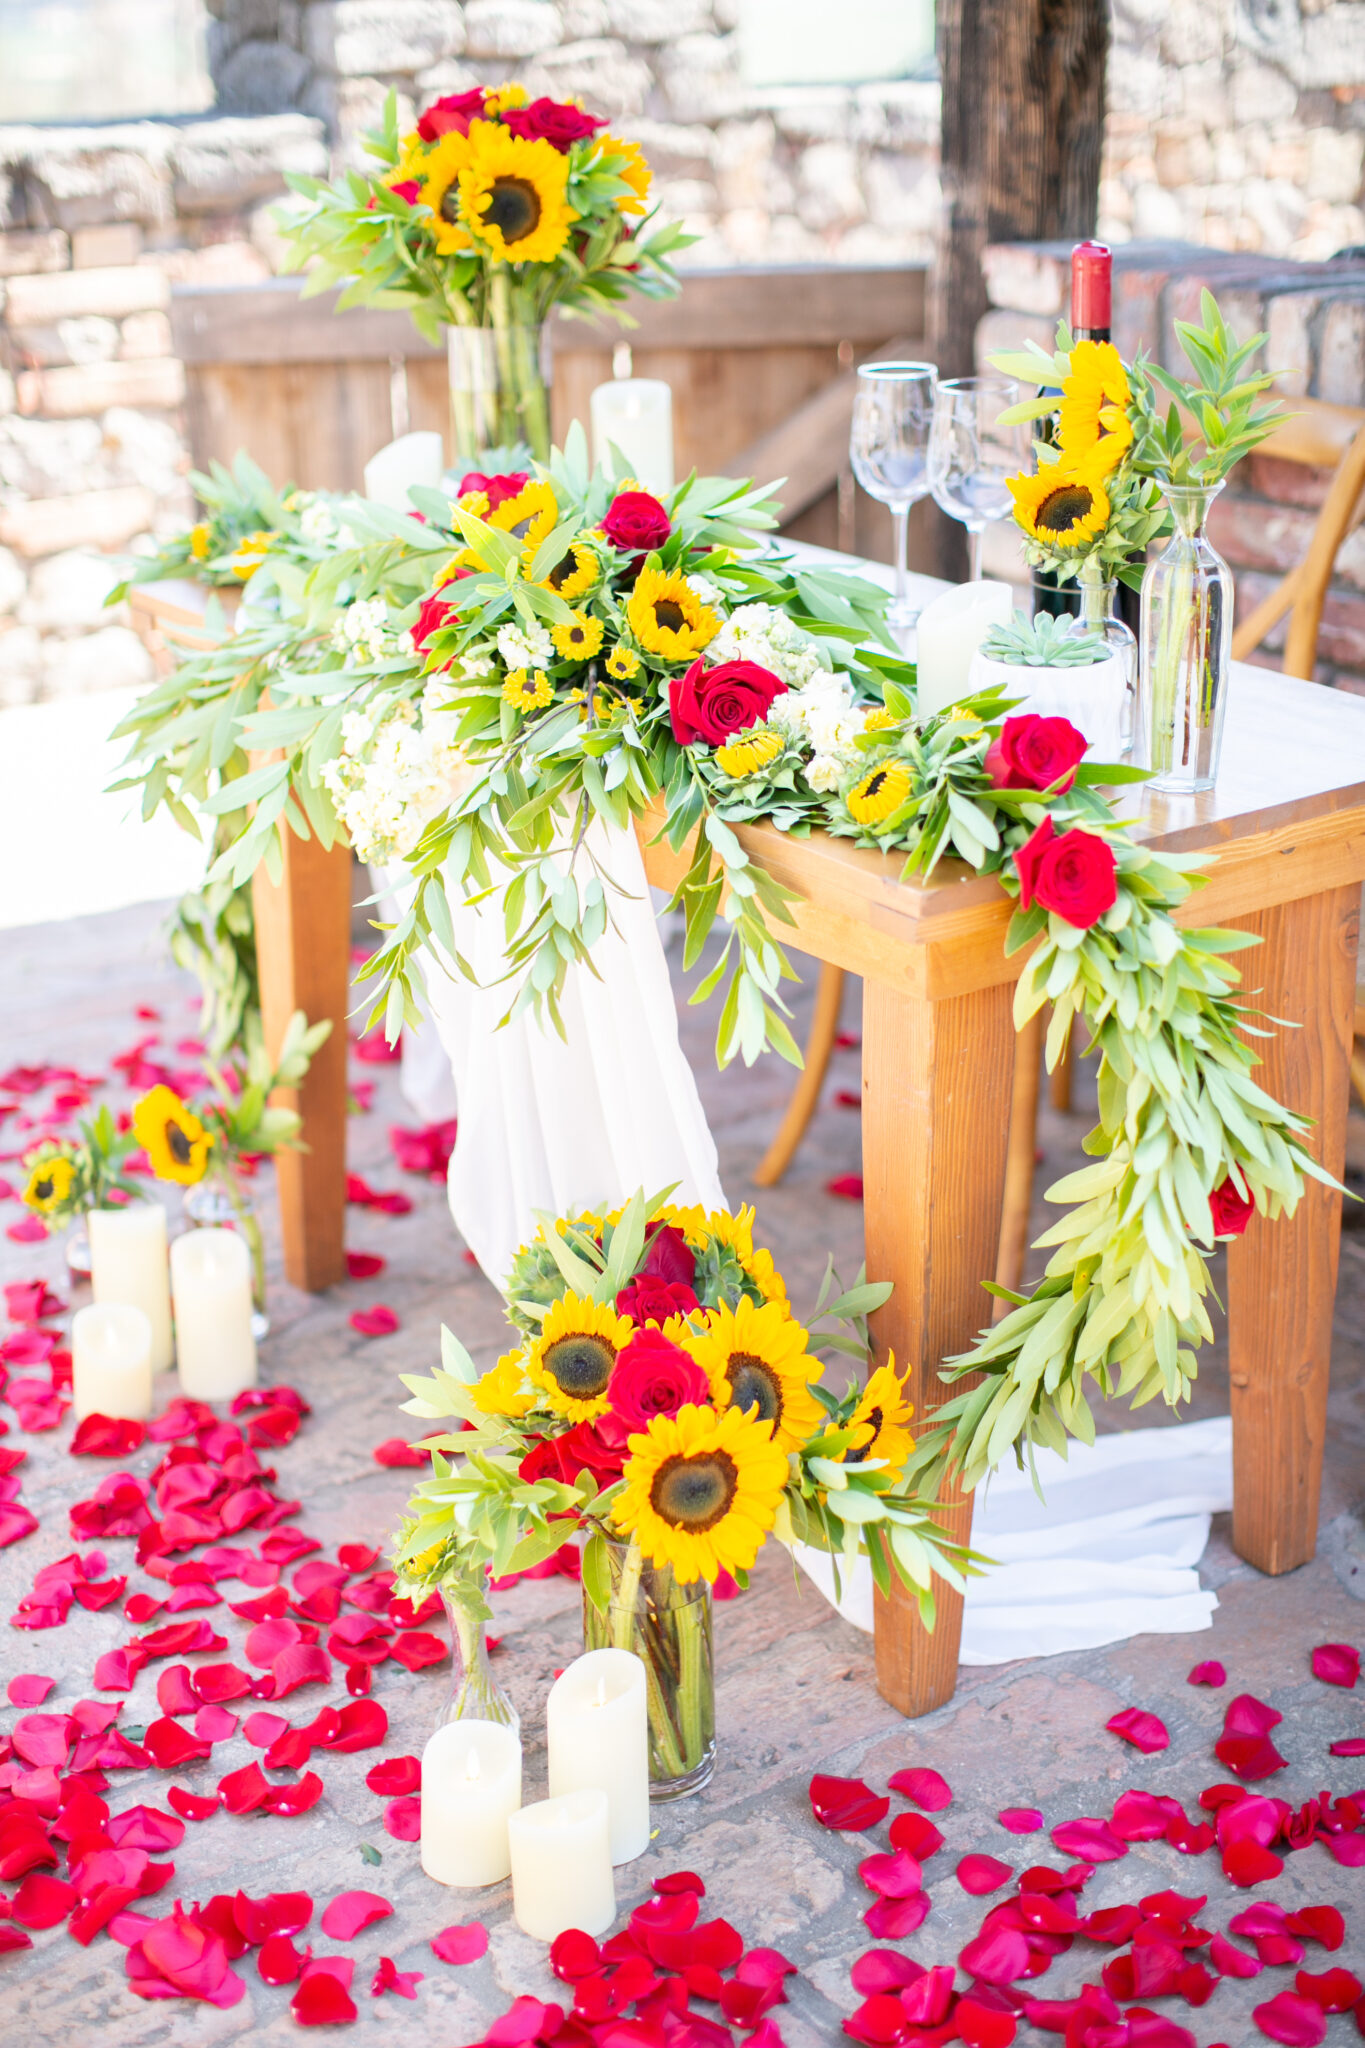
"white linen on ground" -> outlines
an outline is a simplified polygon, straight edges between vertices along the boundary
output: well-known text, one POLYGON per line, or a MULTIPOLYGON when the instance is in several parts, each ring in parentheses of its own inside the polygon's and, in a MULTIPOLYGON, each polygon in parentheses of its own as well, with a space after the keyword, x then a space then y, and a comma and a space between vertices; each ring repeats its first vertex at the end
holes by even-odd
MULTIPOLYGON (((975 1548, 996 1560, 995 1567, 968 1585, 960 1657, 962 1664, 984 1665, 1093 1648, 1145 1633, 1192 1633, 1209 1627, 1218 1599, 1200 1586, 1196 1565, 1207 1543, 1211 1516, 1232 1506, 1231 1421, 1223 1418, 1100 1436, 1093 1447, 1073 1443, 1067 1459, 1046 1451, 1037 1454, 1041 1502, 1027 1470, 1002 1467, 977 1491, 972 1540, 975 1548)), ((841 1598, 835 1601, 831 1561, 820 1552, 797 1545, 797 1561, 845 1619, 865 1630, 872 1630, 872 1580, 866 1559, 840 1569, 841 1598)))

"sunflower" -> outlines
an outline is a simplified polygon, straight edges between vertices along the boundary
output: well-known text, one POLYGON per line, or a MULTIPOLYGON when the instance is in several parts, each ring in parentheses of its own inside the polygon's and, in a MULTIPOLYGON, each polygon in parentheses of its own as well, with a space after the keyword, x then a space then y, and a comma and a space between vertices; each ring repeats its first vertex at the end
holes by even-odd
POLYGON ((850 814, 861 825, 876 825, 892 815, 910 794, 911 779, 908 769, 898 760, 885 760, 867 772, 849 792, 846 799, 850 814))
POLYGON ((537 479, 527 483, 513 496, 506 499, 488 515, 487 523, 495 529, 507 533, 533 553, 554 529, 558 521, 559 510, 552 485, 548 481, 537 479))
POLYGON ((1102 532, 1110 516, 1110 502, 1097 474, 1088 465, 1077 467, 1061 463, 1047 465, 1034 475, 1006 479, 1013 498, 1015 521, 1036 541, 1058 550, 1082 548, 1102 532))
MULTIPOLYGON (((599 579, 600 565, 592 550, 578 542, 573 542, 566 553, 541 581, 542 585, 554 592, 569 603, 591 590, 599 579)), ((527 547, 523 552, 525 571, 529 577, 537 549, 527 547)))
POLYGON ((535 1404, 535 1395, 525 1386, 524 1353, 514 1350, 500 1358, 496 1366, 484 1374, 470 1390, 471 1398, 484 1415, 518 1418, 528 1412, 535 1404))
POLYGON ((770 766, 783 752, 785 743, 781 735, 770 728, 760 727, 744 737, 733 738, 717 749, 713 760, 728 775, 738 780, 752 775, 770 766))
POLYGON ((635 1331, 631 1319, 618 1315, 613 1307, 567 1293, 551 1307, 526 1359, 527 1376, 545 1394, 545 1405, 572 1423, 591 1420, 608 1409, 606 1392, 618 1353, 635 1331))
POLYGON ((147 1154, 155 1177, 189 1186, 203 1179, 214 1138, 173 1090, 159 1083, 133 1107, 132 1120, 134 1133, 147 1154))
POLYGON ((494 262, 551 263, 564 247, 577 212, 566 201, 569 159, 543 138, 525 141, 495 123, 475 120, 469 130, 466 160, 459 173, 460 204, 464 221, 494 262))
POLYGON ((903 1380, 896 1374, 893 1354, 887 1364, 874 1370, 868 1381, 851 1421, 859 1434, 844 1455, 844 1462, 881 1461, 889 1472, 899 1477, 914 1446, 914 1440, 906 1425, 913 1413, 913 1407, 905 1398, 903 1380))
POLYGON ((402 163, 395 169, 421 182, 421 200, 431 209, 433 217, 430 229, 440 254, 455 254, 470 250, 473 245, 468 229, 460 215, 460 178, 469 160, 469 139, 457 130, 450 130, 424 152, 420 163, 402 163))
POLYGON ((631 650, 618 642, 607 659, 605 665, 608 674, 618 681, 630 681, 636 676, 640 668, 639 657, 631 650))
POLYGON ((518 82, 512 81, 493 91, 486 93, 484 97, 485 114, 490 118, 524 106, 528 103, 528 90, 518 82))
POLYGON ((626 605, 627 620, 635 637, 647 651, 675 661, 692 661, 719 632, 721 623, 716 613, 700 601, 681 572, 668 573, 647 567, 641 570, 626 605))
POLYGON ((646 1432, 630 1437, 631 1454, 624 1467, 625 1488, 612 1514, 616 1525, 634 1535, 653 1567, 670 1566, 681 1583, 749 1569, 773 1524, 788 1475, 787 1458, 773 1440, 769 1425, 732 1406, 718 1416, 712 1409, 686 1404, 675 1417, 654 1416, 646 1432))
POLYGON ((713 1403, 718 1410, 733 1407, 752 1412, 768 1427, 776 1444, 784 1451, 796 1450, 821 1426, 823 1411, 808 1391, 808 1383, 821 1373, 820 1363, 806 1351, 807 1333, 780 1303, 765 1303, 759 1308, 743 1296, 733 1311, 724 1302, 707 1312, 703 1332, 681 1337, 682 1346, 709 1376, 713 1403))
POLYGON ((573 609, 571 623, 551 625, 550 631, 552 640, 560 655, 566 660, 588 661, 596 654, 601 645, 604 629, 602 621, 578 609, 573 609))
POLYGON ((897 722, 885 707, 877 707, 867 712, 864 719, 863 731, 867 732, 884 730, 894 727, 897 722))
POLYGON ((228 563, 229 570, 241 581, 245 582, 259 569, 277 535, 274 531, 257 530, 242 538, 236 545, 228 563))
POLYGON ((1065 462, 1072 467, 1083 461, 1094 477, 1101 478, 1117 467, 1134 440, 1134 431, 1127 414, 1131 392, 1119 352, 1111 343, 1082 340, 1074 345, 1059 407, 1059 442, 1065 462))
POLYGON ((525 713, 544 707, 553 700, 553 687, 544 671, 538 669, 530 674, 524 667, 508 672, 502 687, 502 699, 516 710, 525 713))
POLYGON ((51 1214, 57 1211, 70 1199, 76 1179, 76 1170, 73 1161, 61 1153, 44 1159, 33 1166, 21 1198, 28 1207, 41 1214, 51 1214))
POLYGON ((648 211, 648 197, 653 176, 639 143, 607 135, 601 138, 598 151, 597 168, 607 159, 625 159, 615 165, 614 174, 631 189, 615 198, 615 206, 620 213, 642 215, 648 211))
POLYGON ((199 522, 191 527, 187 537, 191 556, 196 560, 205 560, 209 556, 211 543, 209 526, 207 522, 199 522))

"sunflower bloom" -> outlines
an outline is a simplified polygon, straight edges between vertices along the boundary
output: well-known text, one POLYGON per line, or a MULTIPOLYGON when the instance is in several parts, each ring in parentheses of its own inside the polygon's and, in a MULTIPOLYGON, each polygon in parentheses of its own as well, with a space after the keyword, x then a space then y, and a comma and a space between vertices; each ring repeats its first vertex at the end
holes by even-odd
POLYGON ((526 1374, 544 1396, 543 1404, 572 1423, 591 1420, 608 1409, 607 1389, 618 1353, 635 1333, 631 1319, 618 1315, 613 1307, 567 1293, 552 1306, 526 1358, 526 1374))
POLYGON ((624 682, 632 680, 638 673, 641 665, 639 658, 633 651, 622 644, 617 644, 608 657, 605 666, 608 674, 616 680, 624 682))
POLYGON ((678 1581, 714 1580, 720 1571, 748 1571, 773 1524, 788 1475, 787 1459, 772 1438, 770 1426, 731 1406, 718 1416, 712 1409, 686 1404, 675 1417, 655 1416, 646 1432, 630 1437, 631 1454, 624 1467, 625 1488, 613 1511, 616 1524, 635 1537, 653 1567, 671 1566, 678 1581))
POLYGON ((460 176, 469 160, 469 142, 466 136, 453 129, 439 138, 423 155, 421 163, 399 165, 409 178, 415 178, 421 183, 421 201, 431 209, 433 217, 430 229, 439 254, 464 253, 473 247, 472 238, 460 212, 460 176))
POLYGON ((42 1160, 33 1167, 22 1196, 25 1205, 39 1214, 48 1215, 60 1210, 70 1198, 76 1179, 75 1164, 66 1156, 58 1154, 42 1160))
POLYGON ((527 1413, 535 1404, 535 1395, 525 1384, 524 1353, 515 1351, 504 1355, 494 1368, 483 1374, 470 1390, 472 1400, 484 1415, 518 1418, 527 1413))
POLYGON ((239 541, 229 559, 228 566, 234 576, 244 583, 260 568, 278 534, 273 531, 257 530, 239 541))
POLYGON ((493 91, 486 93, 484 99, 485 111, 490 118, 525 106, 528 102, 528 93, 526 88, 518 82, 512 81, 493 91))
POLYGON ((469 127, 467 158, 458 176, 462 220, 495 262, 551 263, 564 247, 577 212, 566 201, 569 159, 544 138, 524 141, 496 123, 475 120, 469 127))
POLYGON ((206 1170, 213 1136, 172 1089, 159 1083, 133 1107, 132 1118, 134 1133, 147 1154, 155 1177, 188 1186, 200 1182, 206 1170))
POLYGON ((681 1337, 682 1346, 709 1376, 713 1403, 718 1411, 733 1407, 757 1416, 783 1451, 797 1450, 821 1425, 825 1413, 809 1392, 809 1382, 821 1374, 820 1362, 807 1353, 807 1332, 779 1302, 765 1303, 759 1308, 743 1296, 734 1310, 723 1303, 707 1312, 703 1332, 681 1337))
POLYGON ((639 143, 607 135, 601 138, 598 153, 598 165, 605 159, 624 159, 615 165, 615 173, 630 189, 616 198, 615 205, 618 211, 625 214, 644 215, 648 210, 648 197, 653 176, 639 143))
POLYGON ((876 1369, 869 1379, 850 1423, 858 1432, 851 1447, 844 1453, 844 1462, 880 1461, 890 1473, 899 1476, 914 1447, 914 1439, 906 1426, 914 1411, 904 1392, 904 1381, 896 1373, 892 1355, 887 1364, 876 1369))
POLYGON ((897 722, 890 712, 883 707, 878 707, 866 712, 863 728, 865 732, 891 729, 897 722))
POLYGON ((889 760, 881 763, 864 775, 848 794, 846 801, 850 814, 861 825, 876 825, 892 815, 910 794, 911 778, 908 770, 900 761, 889 760))
POLYGON ((207 522, 198 522, 190 528, 188 535, 189 548, 192 558, 201 561, 207 559, 210 552, 210 529, 207 522))
POLYGON ((1059 442, 1064 462, 1071 467, 1083 462, 1095 477, 1106 476, 1118 465, 1135 439, 1127 409, 1131 401, 1130 388, 1120 355, 1112 343, 1081 340, 1073 346, 1070 371, 1063 384, 1059 413, 1059 442))
POLYGON ((503 532, 534 552, 558 524, 559 509, 552 486, 548 481, 536 479, 529 482, 514 496, 507 499, 487 516, 487 523, 495 529, 503 532))
POLYGON ((592 658, 601 646, 604 630, 602 621, 575 608, 570 622, 551 626, 550 631, 555 648, 565 660, 586 661, 592 658))
POLYGON ((785 743, 780 734, 769 728, 761 727, 747 735, 730 740, 715 751, 715 763, 728 775, 741 780, 768 767, 783 753, 785 743))
MULTIPOLYGON (((570 604, 593 588, 599 579, 600 567, 597 557, 590 548, 574 541, 566 553, 541 581, 543 586, 553 591, 570 604)), ((523 552, 525 572, 529 578, 536 548, 525 548, 523 552)))
POLYGON ((715 637, 722 625, 717 614, 697 597, 682 574, 644 567, 639 574, 626 605, 627 619, 635 639, 649 652, 674 661, 692 661, 715 637))
POLYGON ((1014 501, 1014 516, 1017 524, 1037 542, 1058 550, 1083 549, 1104 530, 1110 516, 1110 501, 1097 475, 1090 470, 1060 463, 1047 465, 1035 475, 1012 477, 1006 480, 1014 501))
POLYGON ((509 672, 504 681, 501 692, 503 700, 519 712, 526 713, 542 708, 553 700, 553 687, 544 671, 538 669, 530 674, 524 667, 509 672))

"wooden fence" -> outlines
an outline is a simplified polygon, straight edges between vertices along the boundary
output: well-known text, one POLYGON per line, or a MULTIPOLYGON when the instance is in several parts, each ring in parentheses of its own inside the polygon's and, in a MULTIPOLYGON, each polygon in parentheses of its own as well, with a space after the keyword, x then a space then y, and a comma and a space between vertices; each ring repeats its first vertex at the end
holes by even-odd
MULTIPOLYGON (((890 517, 855 487, 846 456, 856 363, 884 354, 923 354, 924 270, 830 266, 686 272, 678 299, 636 305, 637 327, 607 330, 557 316, 552 327, 553 433, 559 443, 575 418, 586 423, 590 390, 612 374, 613 349, 628 340, 636 375, 663 377, 673 389, 677 470, 784 478, 785 531, 808 540, 888 560, 890 517)), ((314 489, 359 489, 365 460, 397 434, 422 427, 450 434, 445 360, 402 314, 356 309, 337 317, 332 294, 303 299, 296 278, 256 286, 176 290, 171 301, 175 351, 186 364, 191 448, 197 464, 246 449, 275 480, 314 489)))

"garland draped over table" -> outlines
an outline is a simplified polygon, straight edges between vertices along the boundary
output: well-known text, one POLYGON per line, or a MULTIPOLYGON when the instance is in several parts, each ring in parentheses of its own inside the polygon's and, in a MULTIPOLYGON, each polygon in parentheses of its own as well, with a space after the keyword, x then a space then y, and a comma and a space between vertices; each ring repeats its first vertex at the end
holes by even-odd
POLYGON ((364 857, 405 860, 416 882, 410 905, 371 962, 391 1036, 412 1011, 414 964, 431 951, 462 972, 446 891, 477 901, 502 884, 511 1012, 530 1004, 553 1019, 569 964, 586 963, 611 913, 611 880, 593 871, 584 833, 594 815, 625 830, 662 798, 671 845, 694 850, 674 901, 685 911, 689 969, 714 933, 724 940, 693 1001, 726 983, 716 1053, 752 1061, 768 1043, 795 1060, 779 986, 793 975, 777 937, 793 896, 748 860, 732 827, 761 818, 798 837, 818 828, 900 857, 905 876, 926 876, 952 856, 1017 898, 1007 949, 1033 948, 1015 992, 1016 1025, 1052 1003, 1046 1058, 1053 1065, 1078 1015, 1099 1058, 1099 1123, 1085 1143, 1095 1162, 1048 1191, 1067 1211, 1041 1241, 1053 1250, 1045 1278, 943 1374, 983 1376, 927 1421, 910 1467, 930 1504, 950 1474, 972 1487, 1011 1450, 1094 1437, 1087 1390, 1176 1404, 1186 1396, 1210 1325, 1204 1304, 1213 1239, 1296 1207, 1307 1175, 1330 1181, 1304 1146, 1305 1125, 1254 1081, 1256 1024, 1230 955, 1257 941, 1248 933, 1178 928, 1174 916, 1201 880, 1195 862, 1136 842, 1104 788, 1136 780, 1137 771, 1083 761, 1084 741, 1065 721, 1007 717, 1008 702, 989 692, 920 721, 912 669, 896 657, 882 621, 886 597, 865 579, 795 567, 757 551, 755 534, 774 524, 769 497, 751 486, 693 476, 663 501, 589 467, 578 431, 548 465, 511 478, 475 478, 455 505, 439 492, 413 492, 424 523, 360 501, 318 501, 306 541, 281 542, 253 576, 237 631, 148 693, 124 722, 148 813, 162 802, 236 824, 215 872, 239 882, 261 862, 278 874, 281 831, 350 836, 364 857))

